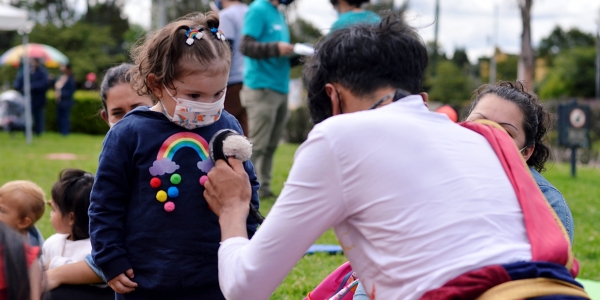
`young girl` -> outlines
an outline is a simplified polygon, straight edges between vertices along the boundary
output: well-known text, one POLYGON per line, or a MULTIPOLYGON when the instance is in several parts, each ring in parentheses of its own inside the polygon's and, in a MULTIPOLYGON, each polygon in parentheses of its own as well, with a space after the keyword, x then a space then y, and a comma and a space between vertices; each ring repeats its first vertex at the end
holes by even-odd
MULTIPOLYGON (((204 189, 199 182, 212 166, 208 151, 208 141, 220 129, 233 129, 242 133, 239 123, 222 108, 231 60, 230 48, 223 35, 218 29, 219 22, 216 13, 206 15, 190 15, 172 23, 147 38, 145 42, 132 52, 135 65, 131 72, 133 86, 139 94, 151 96, 158 103, 151 108, 138 107, 111 128, 105 139, 94 186, 92 192, 89 216, 94 260, 100 268, 117 294, 117 299, 224 299, 219 287, 217 269, 217 254, 220 238, 218 219, 209 208, 203 196, 204 189)), ((252 204, 258 207, 258 185, 252 164, 247 161, 244 166, 253 189, 252 204)), ((258 226, 254 219, 247 219, 247 233, 252 235, 258 226)))
POLYGON ((89 238, 89 220, 87 212, 90 204, 90 194, 94 179, 93 175, 84 171, 75 169, 65 169, 60 173, 58 182, 53 185, 51 193, 52 198, 49 204, 52 210, 50 215, 51 223, 57 233, 49 237, 43 245, 42 252, 42 260, 47 269, 51 269, 55 267, 78 261, 82 261, 91 251, 91 246, 89 238))

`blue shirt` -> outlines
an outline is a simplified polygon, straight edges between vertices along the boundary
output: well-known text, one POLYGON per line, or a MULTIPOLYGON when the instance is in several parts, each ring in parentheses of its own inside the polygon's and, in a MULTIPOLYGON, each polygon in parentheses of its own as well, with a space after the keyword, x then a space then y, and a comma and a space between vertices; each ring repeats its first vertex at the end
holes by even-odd
MULTIPOLYGON (((281 42, 290 43, 290 37, 289 30, 285 21, 283 14, 278 11, 276 7, 266 0, 255 0, 249 7, 244 19, 244 25, 242 30, 242 34, 253 38, 258 42, 262 43, 281 42)), ((255 59, 248 57, 244 58, 245 65, 243 85, 253 89, 258 89, 267 88, 283 94, 287 94, 289 90, 289 81, 291 66, 289 57, 274 57, 263 59, 255 59)))
POLYGON ((246 4, 241 3, 232 5, 227 8, 220 11, 219 13, 220 23, 219 27, 223 32, 226 38, 232 41, 232 47, 233 53, 232 60, 228 82, 228 85, 240 83, 243 81, 244 58, 239 48, 242 38, 242 30, 245 14, 248 9, 246 4))
POLYGON ((353 25, 361 23, 371 23, 373 24, 381 22, 380 16, 371 11, 364 10, 357 12, 351 11, 341 14, 336 22, 333 23, 331 30, 332 31, 352 26, 353 25))
MULTIPOLYGON (((109 280, 129 269, 133 269, 138 287, 134 292, 117 297, 122 298, 166 299, 159 292, 174 293, 185 292, 199 299, 223 299, 218 282, 218 260, 217 255, 221 236, 218 218, 209 208, 203 196, 204 189, 198 180, 210 170, 207 143, 218 130, 227 128, 241 132, 241 128, 236 119, 225 111, 217 122, 209 126, 188 130, 169 121, 162 113, 150 111, 148 107, 137 107, 111 128, 105 138, 92 191, 89 211, 92 254, 94 261, 109 280), (167 213, 165 206, 170 201, 176 206, 173 211, 167 213)), ((252 187, 252 204, 258 208, 258 184, 251 161, 246 161, 244 165, 252 187)), ((248 234, 252 235, 257 227, 256 221, 249 216, 247 223, 248 234)))
POLYGON ((563 224, 569 236, 572 244, 573 240, 574 230, 573 218, 570 210, 564 198, 561 193, 544 178, 538 171, 531 167, 530 166, 530 170, 537 184, 551 206, 555 211, 557 215, 563 224))

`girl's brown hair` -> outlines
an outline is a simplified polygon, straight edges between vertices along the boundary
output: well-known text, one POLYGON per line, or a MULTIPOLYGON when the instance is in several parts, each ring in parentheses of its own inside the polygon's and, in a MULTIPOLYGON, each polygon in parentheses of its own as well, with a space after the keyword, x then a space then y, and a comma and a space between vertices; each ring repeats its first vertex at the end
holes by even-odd
POLYGON ((175 79, 187 73, 202 72, 221 72, 228 73, 231 65, 231 50, 228 42, 217 38, 217 34, 210 31, 219 28, 219 19, 217 13, 209 12, 205 14, 193 13, 185 16, 169 24, 163 28, 149 35, 142 44, 138 44, 131 52, 134 65, 129 72, 134 90, 140 95, 149 95, 154 98, 152 88, 163 83, 167 87, 175 90, 173 83, 175 79), (203 29, 203 39, 195 39, 191 46, 186 43, 187 38, 186 31, 203 29), (184 66, 189 63, 198 63, 204 67, 200 69, 191 69, 184 66), (152 73, 156 79, 153 83, 148 82, 148 77, 152 73), (221 62, 220 68, 215 69, 210 67, 217 62, 221 62))

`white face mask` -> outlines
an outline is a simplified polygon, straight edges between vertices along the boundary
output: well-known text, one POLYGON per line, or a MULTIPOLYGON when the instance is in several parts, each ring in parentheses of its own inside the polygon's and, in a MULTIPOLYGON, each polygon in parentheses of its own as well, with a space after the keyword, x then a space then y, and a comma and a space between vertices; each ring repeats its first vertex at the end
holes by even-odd
POLYGON ((220 117, 224 108, 224 104, 226 92, 225 90, 221 99, 220 98, 217 102, 209 103, 198 102, 174 97, 165 86, 166 91, 176 103, 176 105, 173 116, 170 116, 166 110, 164 105, 161 99, 161 105, 163 105, 163 113, 169 120, 178 125, 188 129, 193 129, 210 125, 217 121, 220 117))

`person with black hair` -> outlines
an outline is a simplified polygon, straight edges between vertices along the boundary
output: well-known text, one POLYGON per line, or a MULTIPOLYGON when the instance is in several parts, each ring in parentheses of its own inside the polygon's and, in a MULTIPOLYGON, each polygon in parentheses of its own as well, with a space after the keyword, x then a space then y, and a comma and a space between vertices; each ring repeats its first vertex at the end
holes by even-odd
POLYGON ((331 31, 332 31, 351 26, 355 24, 364 23, 378 24, 381 20, 380 16, 373 12, 368 10, 362 9, 362 5, 371 1, 369 0, 330 0, 331 4, 333 5, 335 10, 338 12, 339 16, 338 20, 332 24, 331 31))
POLYGON ((130 111, 140 106, 150 106, 154 105, 154 101, 149 97, 139 95, 133 88, 131 84, 131 77, 127 74, 133 66, 132 64, 123 63, 107 70, 100 87, 100 94, 102 103, 101 118, 111 127, 119 121, 130 111))
POLYGON ((42 259, 47 269, 51 269, 55 267, 78 261, 83 261, 87 255, 91 253, 91 246, 89 232, 89 222, 88 211, 90 204, 90 195, 94 181, 94 176, 84 171, 76 169, 65 169, 59 174, 59 179, 52 187, 52 198, 48 204, 51 208, 50 219, 56 233, 48 238, 43 246, 42 259))
POLYGON ((308 93, 308 105, 314 126, 307 139, 297 150, 292 168, 280 196, 264 222, 250 241, 246 235, 244 221, 247 216, 251 190, 239 159, 218 160, 208 175, 204 195, 221 226, 221 244, 219 250, 219 282, 226 299, 267 299, 316 239, 332 227, 353 268, 371 299, 450 299, 454 291, 468 299, 475 299, 490 287, 507 283, 523 268, 538 270, 549 267, 572 285, 569 292, 586 294, 572 278, 579 271, 567 240, 508 136, 493 124, 456 124, 443 115, 430 112, 426 105, 427 95, 421 92, 423 75, 428 61, 425 45, 414 29, 401 18, 391 15, 378 24, 360 24, 334 31, 316 45, 316 54, 307 61, 303 77, 308 93), (471 271, 491 276, 476 276, 478 289, 470 285, 471 271), (501 280, 495 280, 494 274, 501 274, 501 280))
POLYGON ((19 234, 3 223, 0 222, 0 299, 15 300, 22 300, 26 299, 39 300, 41 296, 42 286, 42 271, 41 266, 38 260, 39 247, 27 245, 19 234))
MULTIPOLYGON (((48 73, 43 65, 43 62, 38 58, 30 58, 30 81, 31 103, 31 111, 33 118, 33 131, 36 135, 40 135, 43 133, 45 125, 45 108, 47 101, 46 93, 49 87, 48 73)), ((24 70, 21 68, 17 75, 14 84, 14 89, 24 94, 24 70)))
POLYGON ((574 226, 572 214, 562 194, 539 173, 545 171, 545 166, 550 154, 550 149, 544 143, 549 125, 550 115, 535 94, 528 92, 522 82, 514 82, 502 81, 496 83, 483 85, 475 91, 475 97, 471 104, 467 121, 474 121, 480 119, 485 119, 493 121, 501 125, 511 137, 519 149, 539 187, 563 224, 573 243, 574 226))

